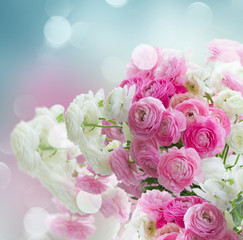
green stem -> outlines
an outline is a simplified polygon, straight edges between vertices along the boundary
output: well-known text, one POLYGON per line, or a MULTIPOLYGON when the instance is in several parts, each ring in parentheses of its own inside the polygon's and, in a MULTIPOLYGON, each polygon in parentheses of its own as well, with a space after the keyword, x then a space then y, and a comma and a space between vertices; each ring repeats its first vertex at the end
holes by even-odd
POLYGON ((223 159, 227 145, 226 143, 223 150, 223 151, 221 155, 222 160, 223 159))
POLYGON ((242 201, 234 207, 232 209, 230 212, 231 213, 237 208, 243 204, 243 201, 242 201))
POLYGON ((106 137, 105 139, 109 141, 113 141, 113 139, 106 137))
POLYGON ((223 162, 224 164, 225 165, 228 154, 229 150, 229 145, 227 144, 226 148, 226 152, 225 153, 223 162))
POLYGON ((236 165, 238 162, 240 155, 239 153, 234 164, 232 167, 236 166, 236 165))
POLYGON ((99 120, 104 120, 112 123, 116 125, 118 124, 114 121, 112 120, 107 120, 104 118, 99 118, 99 120))
POLYGON ((210 94, 206 92, 205 93, 207 98, 213 105, 214 102, 210 94))
POLYGON ((114 126, 110 125, 108 126, 104 125, 92 124, 88 124, 84 123, 81 125, 89 127, 93 127, 108 128, 122 128, 122 126, 117 126, 119 125, 114 126))

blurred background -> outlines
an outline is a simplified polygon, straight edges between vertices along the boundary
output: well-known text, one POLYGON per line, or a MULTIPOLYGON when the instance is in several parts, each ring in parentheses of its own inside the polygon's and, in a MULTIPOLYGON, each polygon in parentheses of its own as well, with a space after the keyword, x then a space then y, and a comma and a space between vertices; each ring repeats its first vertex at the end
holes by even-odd
POLYGON ((150 44, 165 48, 175 48, 181 50, 191 50, 193 54, 192 59, 197 63, 205 65, 206 44, 216 38, 225 38, 238 41, 243 43, 243 0, 210 0, 198 2, 190 0, 28 0, 0 0, 0 7, 0 109, 1 113, 0 138, 0 240, 38 239, 30 235, 43 230, 39 222, 53 207, 50 194, 36 181, 18 169, 17 162, 12 153, 10 145, 10 134, 15 125, 21 120, 28 121, 33 117, 35 107, 49 107, 55 104, 63 104, 66 108, 77 94, 86 93, 89 89, 95 92, 100 88, 104 88, 106 94, 125 77, 125 66, 128 62, 133 49, 140 44, 150 44))

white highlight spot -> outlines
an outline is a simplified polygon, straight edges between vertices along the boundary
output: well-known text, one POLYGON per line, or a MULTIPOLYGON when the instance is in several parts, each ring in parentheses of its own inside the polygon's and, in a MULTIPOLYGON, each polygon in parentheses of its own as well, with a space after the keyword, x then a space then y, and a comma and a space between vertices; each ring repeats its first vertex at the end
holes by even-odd
POLYGON ((66 43, 69 39, 71 35, 71 26, 67 19, 61 16, 54 16, 50 18, 49 18, 44 27, 44 35, 46 39, 52 46, 59 47, 66 43))
POLYGON ((210 7, 204 3, 200 2, 194 2, 188 6, 187 13, 187 17, 188 25, 193 28, 200 30, 209 27, 212 22, 213 17, 213 13, 210 7))
POLYGON ((72 32, 70 41, 72 45, 80 49, 84 48, 83 47, 84 41, 86 38, 88 34, 89 28, 89 24, 85 22, 76 22, 72 27, 72 32))
POLYGON ((100 208, 102 204, 102 200, 101 195, 97 195, 86 192, 81 190, 78 195, 76 201, 79 208, 79 209, 85 213, 96 213, 100 208))
POLYGON ((127 4, 128 0, 106 0, 106 1, 109 5, 113 7, 118 8, 125 6, 127 4))
POLYGON ((104 59, 101 66, 101 70, 104 77, 108 82, 113 83, 118 83, 122 81, 125 77, 125 66, 126 66, 119 58, 112 56, 111 56, 104 59))
POLYGON ((47 227, 46 220, 48 216, 48 212, 42 208, 37 207, 33 207, 28 210, 24 217, 24 225, 26 232, 34 236, 44 235, 47 231, 47 227))
POLYGON ((167 20, 163 19, 161 19, 154 22, 153 23, 150 28, 149 33, 149 38, 151 43, 159 47, 164 47, 162 48, 168 47, 172 44, 175 38, 175 28, 173 24, 167 20))
POLYGON ((4 191, 7 187, 10 181, 11 177, 11 172, 9 168, 5 163, 1 162, 0 163, 0 192, 4 191))
POLYGON ((158 58, 157 52, 156 52, 155 48, 149 45, 143 44, 141 44, 135 48, 132 54, 132 60, 135 65, 140 69, 145 70, 149 70, 151 69, 156 65, 158 58))

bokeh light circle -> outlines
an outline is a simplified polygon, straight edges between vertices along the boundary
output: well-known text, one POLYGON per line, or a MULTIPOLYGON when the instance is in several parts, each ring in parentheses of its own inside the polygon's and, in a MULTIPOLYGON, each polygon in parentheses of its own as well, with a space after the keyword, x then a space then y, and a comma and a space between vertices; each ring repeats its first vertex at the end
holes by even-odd
POLYGON ((153 68, 156 64, 158 59, 158 56, 155 48, 149 45, 143 44, 141 44, 135 48, 132 54, 132 60, 135 65, 140 69, 145 70, 149 70, 153 68))
POLYGON ((62 45, 66 43, 69 39, 71 35, 71 26, 68 20, 65 18, 61 16, 54 16, 50 18, 49 18, 46 23, 44 27, 44 35, 46 39, 52 46, 56 46, 57 47, 62 45))
POLYGON ((49 17, 56 15, 66 17, 69 15, 73 7, 70 1, 68 0, 46 0, 45 5, 45 10, 49 17))
POLYGON ((106 0, 106 1, 109 5, 113 7, 118 8, 125 6, 127 4, 128 0, 106 0))
POLYGON ((114 56, 110 56, 110 57, 105 58, 102 63, 101 68, 102 74, 107 81, 111 83, 118 83, 122 81, 125 77, 125 68, 126 66, 124 62, 120 59, 114 56))
POLYGON ((82 212, 87 213, 96 213, 100 208, 102 204, 102 200, 101 195, 92 194, 81 190, 77 196, 77 197, 76 201, 79 208, 82 212))
POLYGON ((70 40, 71 44, 77 48, 82 49, 84 46, 84 42, 87 41, 87 37, 89 30, 89 24, 85 22, 79 21, 80 22, 76 22, 72 27, 72 32, 70 40))
POLYGON ((174 42, 175 38, 175 26, 169 21, 165 19, 160 19, 155 21, 154 21, 150 27, 149 32, 149 39, 151 43, 159 47, 164 47, 162 48, 168 47, 174 42))
POLYGON ((209 27, 212 22, 213 18, 213 13, 210 7, 204 3, 200 2, 195 2, 191 4, 190 4, 187 9, 187 22, 190 27, 200 30, 204 29, 209 27))
POLYGON ((28 210, 24 217, 24 227, 27 233, 32 235, 35 236, 44 235, 47 231, 47 227, 46 220, 48 216, 48 212, 42 208, 37 207, 33 207, 28 210))
POLYGON ((11 172, 9 168, 5 163, 1 162, 0 163, 0 192, 4 191, 7 187, 9 185, 11 178, 11 172))

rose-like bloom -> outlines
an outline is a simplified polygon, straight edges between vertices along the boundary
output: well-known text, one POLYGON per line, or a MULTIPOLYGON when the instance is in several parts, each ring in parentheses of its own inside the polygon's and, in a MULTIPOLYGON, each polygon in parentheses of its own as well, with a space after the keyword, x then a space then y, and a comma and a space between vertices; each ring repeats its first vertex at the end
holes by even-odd
POLYGON ((212 107, 211 108, 210 106, 209 111, 210 116, 217 118, 217 119, 221 126, 225 129, 226 133, 226 138, 229 135, 230 131, 230 125, 231 127, 230 121, 228 117, 224 112, 224 111, 218 108, 212 107))
POLYGON ((186 77, 187 65, 186 59, 177 57, 168 57, 166 60, 165 58, 161 66, 159 66, 156 70, 155 76, 158 78, 164 78, 172 83, 173 85, 178 86, 182 86, 184 85, 186 81, 186 77))
POLYGON ((167 223, 167 224, 163 226, 163 227, 156 230, 156 235, 155 233, 156 240, 159 236, 163 236, 161 235, 177 232, 175 233, 180 233, 180 228, 177 224, 173 223, 167 223))
POLYGON ((187 128, 184 132, 182 136, 182 140, 185 147, 188 148, 194 148, 198 153, 201 158, 210 157, 212 157, 223 150, 225 143, 225 136, 226 132, 214 118, 207 118, 209 119, 201 118, 197 118, 197 123, 187 128))
POLYGON ((85 240, 93 234, 95 230, 95 228, 93 225, 94 219, 92 216, 84 217, 72 217, 61 215, 55 215, 57 216, 52 216, 48 221, 49 228, 50 232, 62 238, 73 240, 85 240))
POLYGON ((138 102, 134 102, 130 108, 128 118, 128 124, 134 136, 140 139, 146 140, 147 139, 151 139, 156 133, 158 131, 162 116, 162 113, 165 109, 162 103, 157 99, 151 97, 147 97, 147 98, 140 99, 138 102))
POLYGON ((184 236, 183 240, 208 240, 197 235, 189 229, 186 229, 185 233, 184 231, 184 236))
POLYGON ((242 97, 240 92, 235 91, 231 90, 222 90, 218 95, 215 100, 215 107, 222 109, 229 117, 231 119, 234 121, 235 120, 234 117, 236 114, 239 115, 243 115, 243 97, 242 97))
POLYGON ((186 100, 195 98, 195 97, 192 93, 188 92, 184 93, 178 94, 173 95, 171 99, 170 100, 170 107, 173 109, 178 105, 184 101, 186 101, 186 100))
POLYGON ((184 101, 175 107, 175 109, 182 112, 186 117, 187 127, 191 126, 192 125, 196 122, 196 116, 208 116, 209 113, 207 105, 203 102, 197 99, 191 99, 184 101))
POLYGON ((231 130, 229 135, 226 141, 229 145, 231 149, 235 151, 238 154, 242 154, 243 152, 243 122, 239 122, 241 123, 234 124, 231 126, 231 130))
MULTIPOLYGON (((126 141, 125 134, 124 136, 123 132, 121 128, 102 128, 102 129, 101 133, 107 137, 111 139, 121 141, 119 142, 125 143, 126 141)), ((107 126, 109 126, 114 125, 114 124, 108 121, 104 121, 106 120, 102 121, 102 125, 107 126)), ((108 142, 110 141, 106 140, 106 144, 110 143, 108 142)))
POLYGON ((157 238, 156 240, 176 240, 178 236, 178 233, 172 232, 174 233, 171 233, 165 234, 157 238))
POLYGON ((137 138, 133 138, 130 145, 130 149, 132 160, 138 164, 147 174, 151 176, 156 177, 158 176, 157 170, 159 159, 159 150, 157 141, 153 139, 145 140, 141 140, 137 138))
POLYGON ((172 83, 171 83, 164 79, 158 79, 157 81, 153 80, 149 81, 145 84, 143 86, 134 96, 133 100, 136 101, 140 100, 141 98, 148 97, 152 97, 160 100, 166 108, 169 106, 170 99, 175 93, 175 89, 172 83))
POLYGON ((222 239, 223 240, 241 240, 241 238, 236 232, 231 229, 227 229, 225 234, 222 239))
POLYGON ((206 202, 203 202, 205 203, 195 205, 189 208, 186 213, 184 217, 185 227, 187 229, 189 229, 197 235, 208 240, 216 240, 221 239, 224 235, 226 231, 226 222, 223 213, 214 205, 210 203, 206 202))
POLYGON ((142 193, 142 184, 133 185, 133 184, 128 185, 122 182, 119 182, 118 185, 118 187, 122 188, 124 190, 128 193, 139 199, 141 197, 142 193))
POLYGON ((75 178, 77 187, 81 189, 90 193, 97 194, 99 194, 107 190, 108 186, 104 183, 106 183, 106 180, 100 177, 96 178, 94 176, 84 175, 79 177, 75 178))
POLYGON ((156 138, 160 144, 160 145, 164 146, 168 146, 173 143, 176 144, 179 140, 181 136, 181 132, 185 130, 186 128, 186 118, 182 112, 175 110, 167 110, 162 113, 162 118, 159 129, 156 135, 156 138))
POLYGON ((172 199, 172 195, 165 191, 153 190, 151 191, 146 191, 148 192, 142 194, 142 197, 138 200, 138 204, 143 212, 147 214, 148 214, 149 219, 153 220, 154 221, 162 220, 163 217, 163 222, 162 227, 165 223, 166 225, 166 222, 164 218, 164 213, 165 205, 168 200, 172 199))
POLYGON ((115 174, 118 180, 122 180, 124 183, 128 185, 137 183, 137 180, 134 173, 133 168, 133 164, 129 162, 129 155, 127 150, 122 147, 119 147, 112 151, 112 152, 110 156, 110 162, 112 170, 115 174))
POLYGON ((119 219, 120 221, 124 222, 129 219, 130 209, 130 204, 129 202, 127 193, 123 190, 119 188, 110 188, 105 192, 101 193, 102 199, 102 205, 99 211, 102 213, 105 218, 109 218, 109 217, 113 216, 119 219))
POLYGON ((208 53, 212 54, 209 58, 208 56, 207 62, 213 61, 214 62, 226 62, 241 61, 241 64, 243 64, 243 45, 238 42, 230 40, 222 39, 216 39, 212 41, 207 45, 208 53))
POLYGON ((203 179, 203 177, 200 164, 201 160, 197 152, 192 148, 185 149, 184 147, 180 149, 173 147, 167 152, 162 153, 159 163, 158 168, 158 172, 159 176, 158 180, 160 184, 169 190, 176 194, 180 193, 183 189, 190 186, 194 182, 201 182, 203 179))
POLYGON ((184 221, 183 219, 186 212, 190 207, 196 204, 200 204, 206 201, 204 199, 194 196, 183 196, 181 197, 177 197, 170 200, 166 203, 165 214, 165 219, 170 222, 176 221, 175 222, 179 227, 184 228, 185 228, 184 221))

